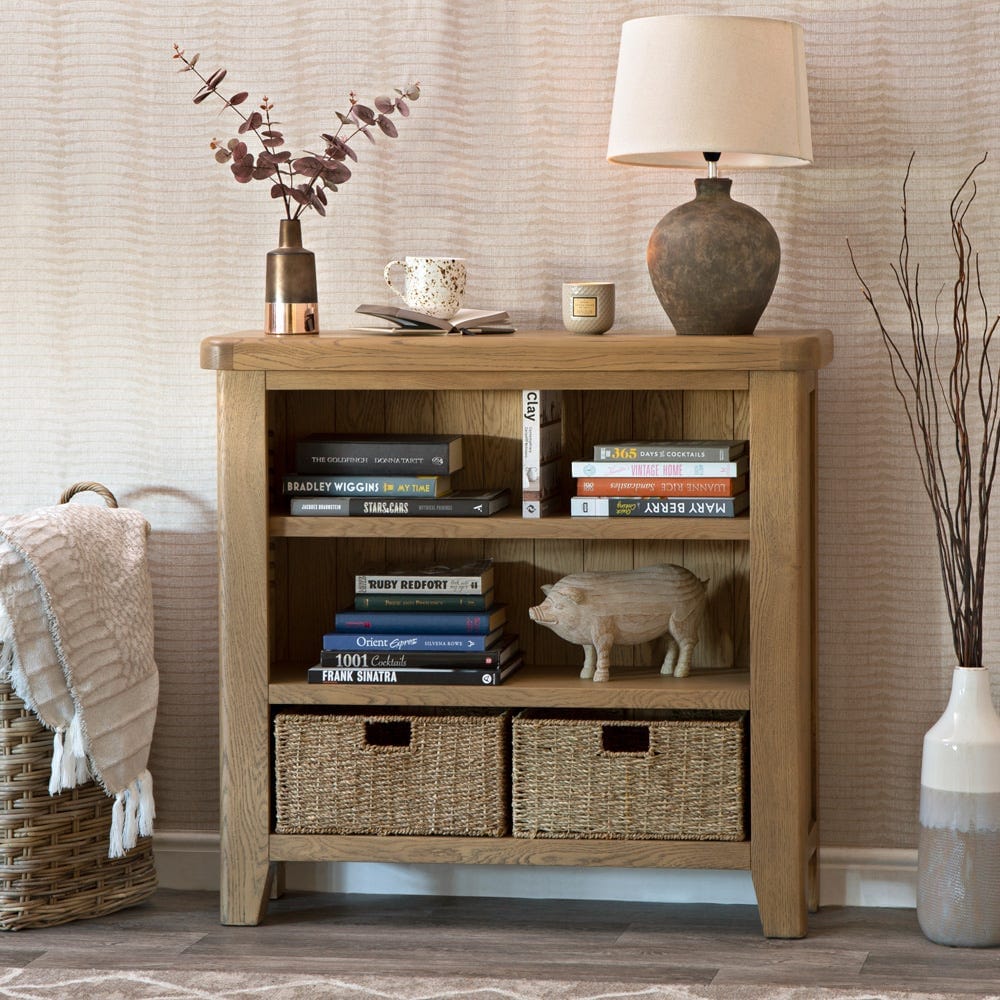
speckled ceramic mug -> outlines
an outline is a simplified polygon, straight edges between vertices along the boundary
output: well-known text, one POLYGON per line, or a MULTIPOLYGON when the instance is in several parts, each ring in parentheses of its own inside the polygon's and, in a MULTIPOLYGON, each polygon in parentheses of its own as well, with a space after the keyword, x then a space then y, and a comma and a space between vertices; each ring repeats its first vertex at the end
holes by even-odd
POLYGON ((467 274, 464 260, 460 258, 407 256, 404 260, 392 260, 385 266, 384 275, 386 283, 404 302, 409 308, 443 319, 451 318, 460 310, 465 292, 467 274), (390 271, 395 266, 403 267, 405 274, 405 290, 401 291, 391 280, 390 271))

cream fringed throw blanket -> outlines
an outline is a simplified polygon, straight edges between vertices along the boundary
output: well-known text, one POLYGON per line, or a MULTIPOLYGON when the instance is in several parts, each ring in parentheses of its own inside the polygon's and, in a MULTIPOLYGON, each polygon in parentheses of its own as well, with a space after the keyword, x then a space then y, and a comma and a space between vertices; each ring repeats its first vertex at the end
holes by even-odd
POLYGON ((151 835, 154 810, 151 779, 147 767, 158 697, 158 674, 153 655, 153 624, 151 588, 146 556, 147 522, 137 511, 80 504, 63 504, 0 520, 0 674, 8 676, 16 693, 55 736, 49 794, 84 783, 91 775, 114 800, 108 856, 119 857, 135 844, 138 835, 151 835))

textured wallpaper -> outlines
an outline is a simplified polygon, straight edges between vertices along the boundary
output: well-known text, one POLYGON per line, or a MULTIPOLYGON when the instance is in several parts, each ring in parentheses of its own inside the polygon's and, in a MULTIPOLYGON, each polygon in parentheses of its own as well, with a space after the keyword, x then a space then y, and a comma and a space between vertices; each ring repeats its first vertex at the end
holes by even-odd
MULTIPOLYGON (((240 188, 212 158, 208 140, 232 131, 211 104, 192 105, 192 76, 176 76, 171 44, 202 52, 203 67, 227 66, 233 89, 271 97, 293 149, 308 147, 355 87, 363 97, 417 79, 425 91, 395 141, 364 149, 355 176, 332 200, 328 219, 307 218, 304 242, 317 253, 322 323, 351 325, 355 304, 383 299, 382 264, 400 253, 445 252, 470 259, 469 305, 506 307, 520 326, 559 325, 561 281, 588 279, 616 281, 620 325, 666 325, 644 267, 645 240, 662 213, 693 195, 692 175, 609 165, 604 159, 621 21, 665 10, 790 17, 805 25, 815 161, 811 168, 736 175, 734 194, 768 215, 782 240, 783 269, 763 326, 830 327, 837 357, 820 379, 820 765, 822 840, 831 845, 914 847, 921 737, 942 707, 953 664, 929 517, 879 337, 850 268, 846 238, 893 321, 900 315, 888 266, 899 244, 901 182, 909 154, 917 152, 910 192, 914 242, 930 304, 949 277, 948 203, 968 168, 989 149, 971 222, 982 248, 986 295, 1000 303, 995 233, 1000 217, 998 18, 994 5, 969 0, 915 5, 907 0, 659 3, 612 0, 409 0, 354 2, 227 0, 0 0, 0 81, 6 109, 0 280, 0 510, 13 513, 51 502, 73 480, 97 478, 149 517, 162 693, 154 756, 160 830, 213 830, 217 825, 214 379, 198 367, 198 342, 207 335, 260 327, 265 254, 276 242, 279 213, 262 184, 240 188)), ((995 612, 987 623, 987 661, 999 648, 995 612)))

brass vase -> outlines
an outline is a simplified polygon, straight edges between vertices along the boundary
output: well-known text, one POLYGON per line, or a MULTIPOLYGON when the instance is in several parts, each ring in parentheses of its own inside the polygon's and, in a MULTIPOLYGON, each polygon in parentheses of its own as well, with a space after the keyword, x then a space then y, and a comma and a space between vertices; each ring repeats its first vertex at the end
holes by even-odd
POLYGON ((311 335, 319 332, 315 254, 302 246, 301 224, 299 219, 285 219, 280 221, 279 246, 266 254, 265 333, 269 335, 311 335))

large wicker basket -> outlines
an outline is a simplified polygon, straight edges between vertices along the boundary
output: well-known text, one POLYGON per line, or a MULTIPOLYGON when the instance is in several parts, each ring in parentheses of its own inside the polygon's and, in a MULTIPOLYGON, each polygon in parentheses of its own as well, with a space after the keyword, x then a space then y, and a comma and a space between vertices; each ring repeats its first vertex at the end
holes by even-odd
POLYGON ((119 859, 107 858, 113 801, 93 781, 50 797, 48 790, 54 735, 43 727, 6 681, 0 681, 0 822, 3 831, 0 858, 0 929, 9 930, 49 926, 110 913, 145 900, 157 888, 151 837, 140 838, 135 848, 119 859))
POLYGON ((513 720, 513 833, 521 837, 693 840, 745 840, 746 825, 744 716, 740 713, 609 712, 558 709, 521 711, 513 720))
POLYGON ((406 713, 278 713, 274 721, 276 828, 277 833, 333 833, 504 836, 509 826, 509 713, 501 710, 427 710, 406 713))

